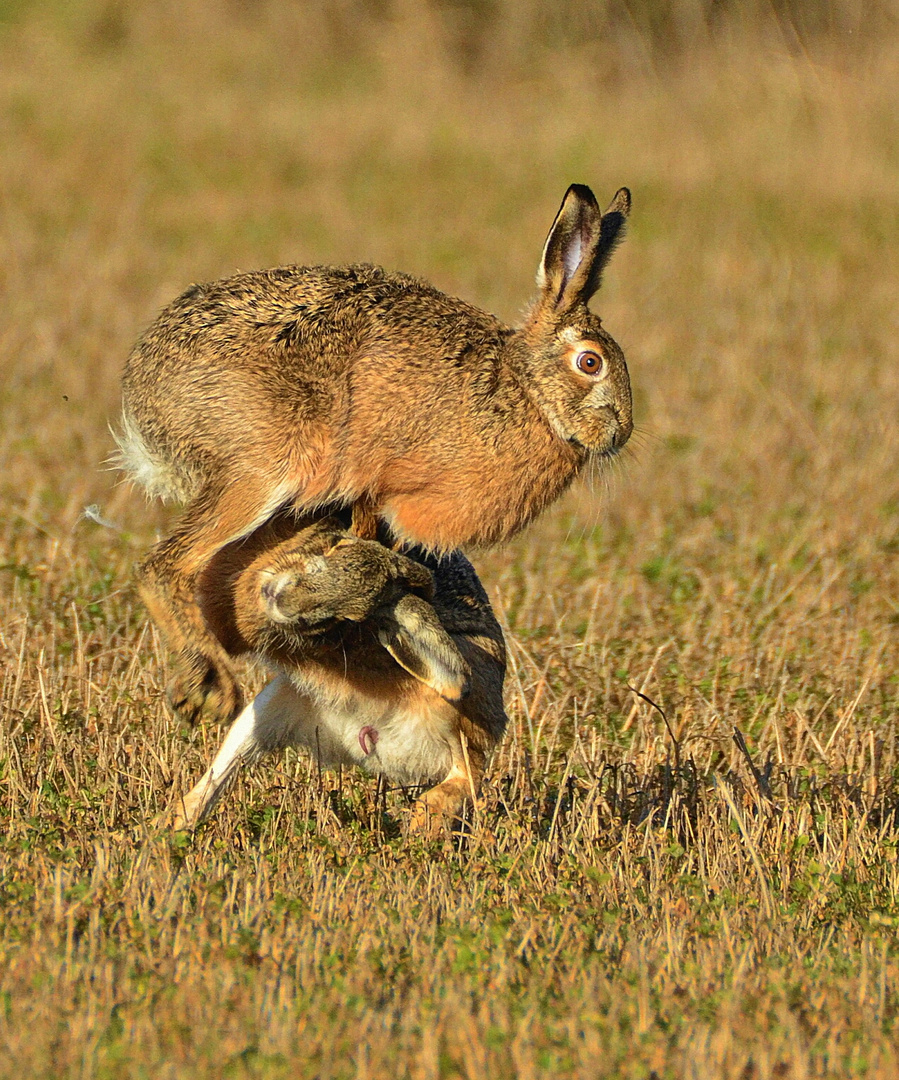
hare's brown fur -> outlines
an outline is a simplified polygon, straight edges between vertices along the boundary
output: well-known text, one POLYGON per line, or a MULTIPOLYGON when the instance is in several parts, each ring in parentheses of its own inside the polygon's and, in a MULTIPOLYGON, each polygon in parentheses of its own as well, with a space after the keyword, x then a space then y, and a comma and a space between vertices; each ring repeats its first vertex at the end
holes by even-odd
MULTIPOLYGON (((349 534, 332 517, 292 532, 286 518, 262 528, 250 544, 230 553, 230 602, 212 610, 212 623, 232 655, 250 652, 281 672, 281 683, 271 684, 235 724, 213 766, 183 801, 177 825, 190 828, 206 815, 242 762, 292 742, 323 752, 327 760, 348 761, 341 738, 349 724, 351 749, 355 728, 378 735, 370 721, 409 753, 380 762, 373 753, 358 764, 394 780, 434 784, 415 804, 411 827, 434 831, 476 793, 488 754, 502 735, 507 721, 502 701, 505 652, 501 631, 471 565, 459 553, 439 560, 418 551, 420 562, 349 534), (412 620, 412 637, 436 633, 446 638, 451 674, 439 693, 431 672, 401 667, 391 651, 390 631, 404 621, 403 606, 412 604, 424 620, 419 631, 412 620), (444 751, 433 757, 426 751, 429 738, 444 751), (269 588, 274 582, 282 592, 276 598, 269 588)), ((423 652, 434 653, 433 641, 423 652)))
POLYGON ((223 649, 202 619, 196 596, 200 575, 208 576, 217 551, 253 532, 283 506, 300 511, 362 503, 389 527, 395 539, 440 551, 504 540, 523 527, 570 484, 590 455, 616 453, 632 431, 628 373, 620 350, 587 307, 630 207, 624 188, 604 216, 588 189, 572 186, 550 233, 540 266, 538 298, 522 327, 515 328, 416 279, 370 266, 280 268, 193 287, 166 309, 138 343, 125 368, 121 461, 150 492, 189 502, 178 531, 151 553, 141 571, 143 597, 180 658, 182 673, 169 698, 181 712, 194 716, 206 698, 225 716, 237 710, 240 698, 223 649), (595 377, 574 364, 585 349, 602 359, 595 377))

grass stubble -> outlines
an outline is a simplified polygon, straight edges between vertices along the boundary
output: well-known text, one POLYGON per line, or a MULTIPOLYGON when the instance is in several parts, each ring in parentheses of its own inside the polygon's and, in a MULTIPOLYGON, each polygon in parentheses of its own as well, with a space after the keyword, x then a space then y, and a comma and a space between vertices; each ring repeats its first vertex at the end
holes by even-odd
POLYGON ((455 55, 438 8, 408 2, 352 38, 352 4, 333 25, 301 8, 207 3, 181 6, 15 4, 0 23, 0 710, 0 1075, 73 1077, 742 1077, 894 1077, 899 1069, 897 750, 899 595, 897 240, 899 40, 885 32, 849 55, 746 29, 662 65, 657 57, 556 40, 536 51, 455 55), (408 270, 513 319, 526 295, 546 227, 568 181, 589 181, 603 199, 625 182, 635 191, 633 229, 611 266, 597 307, 630 358, 640 430, 622 466, 581 486, 513 544, 475 559, 510 637, 509 729, 466 833, 429 846, 399 833, 407 796, 293 755, 256 767, 193 840, 159 837, 149 824, 202 770, 221 732, 177 728, 162 708, 165 656, 133 590, 133 563, 174 519, 104 474, 122 361, 139 328, 188 283, 267 264, 365 259, 408 270), (109 530, 81 516, 91 502, 119 526, 109 530))

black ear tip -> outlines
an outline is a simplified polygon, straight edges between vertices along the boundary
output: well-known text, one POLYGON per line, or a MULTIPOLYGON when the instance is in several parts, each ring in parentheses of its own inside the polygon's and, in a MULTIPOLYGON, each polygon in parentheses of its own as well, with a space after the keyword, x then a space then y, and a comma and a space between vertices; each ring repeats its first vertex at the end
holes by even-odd
POLYGON ((616 193, 611 203, 604 214, 614 213, 618 213, 626 217, 629 215, 632 203, 630 190, 625 187, 621 187, 616 193))
POLYGON ((566 193, 565 200, 572 196, 576 198, 582 203, 586 203, 592 207, 598 207, 597 201, 592 191, 588 186, 582 184, 573 183, 569 187, 566 193))

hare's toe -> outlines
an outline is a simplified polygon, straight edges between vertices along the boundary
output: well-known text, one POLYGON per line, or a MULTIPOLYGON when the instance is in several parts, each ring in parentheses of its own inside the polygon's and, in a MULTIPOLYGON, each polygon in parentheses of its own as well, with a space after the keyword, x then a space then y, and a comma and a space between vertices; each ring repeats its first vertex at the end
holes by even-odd
POLYGON ((189 831, 190 827, 179 806, 173 806, 162 810, 151 818, 147 824, 149 832, 157 836, 163 835, 173 832, 189 831))
POLYGON ((192 725, 196 724, 201 716, 206 695, 200 690, 192 686, 180 676, 175 676, 169 682, 166 689, 165 699, 169 710, 176 719, 192 725))
POLYGON ((183 798, 179 798, 166 806, 148 820, 145 824, 146 833, 152 840, 163 840, 179 833, 193 833, 197 826, 197 822, 192 820, 190 807, 183 798))
POLYGON ((160 828, 166 828, 173 833, 191 833, 195 830, 195 825, 186 814, 182 803, 161 815, 157 820, 160 828))
POLYGON ((160 817, 160 821, 170 833, 193 833, 204 819, 210 807, 208 785, 198 785, 188 793, 178 797, 160 817))
POLYGON ((464 796, 455 785, 449 788, 440 785, 426 792, 415 801, 409 821, 408 830, 410 834, 432 839, 448 834, 461 813, 465 802, 464 796))
POLYGON ((236 682, 230 674, 207 664, 200 677, 194 672, 174 676, 167 686, 166 697, 168 707, 178 720, 194 725, 205 715, 213 721, 230 722, 243 708, 243 696, 236 682))
POLYGON ((418 799, 412 809, 407 825, 407 833, 411 836, 420 837, 427 840, 437 839, 448 834, 452 819, 439 811, 436 811, 418 799))
POLYGON ((217 670, 212 678, 205 688, 206 692, 203 711, 207 718, 217 722, 230 723, 242 711, 244 704, 244 697, 236 681, 227 673, 217 670))

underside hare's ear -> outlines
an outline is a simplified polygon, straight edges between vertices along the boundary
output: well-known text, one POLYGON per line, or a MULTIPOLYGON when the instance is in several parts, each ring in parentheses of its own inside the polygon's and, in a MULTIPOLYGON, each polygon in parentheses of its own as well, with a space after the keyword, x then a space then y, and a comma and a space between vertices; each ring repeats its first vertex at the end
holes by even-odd
POLYGON ((450 636, 444 628, 430 604, 415 595, 407 594, 395 604, 378 633, 380 642, 400 666, 448 700, 457 702, 468 694, 470 673, 468 665, 450 636))
POLYGON ((605 214, 601 213, 592 191, 584 185, 573 184, 569 188, 547 238, 537 276, 537 283, 542 293, 541 305, 561 314, 577 304, 586 304, 599 287, 603 270, 623 232, 623 227, 630 210, 630 192, 625 188, 619 189, 605 214))

